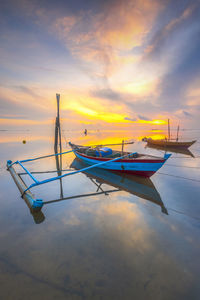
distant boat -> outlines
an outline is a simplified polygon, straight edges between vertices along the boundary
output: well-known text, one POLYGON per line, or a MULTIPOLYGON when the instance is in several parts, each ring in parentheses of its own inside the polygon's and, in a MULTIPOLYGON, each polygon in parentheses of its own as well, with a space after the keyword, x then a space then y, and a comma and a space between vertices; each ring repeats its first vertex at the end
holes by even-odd
POLYGON ((69 144, 73 150, 76 157, 90 165, 96 165, 96 167, 119 172, 147 177, 151 176, 162 167, 162 166, 171 155, 172 154, 166 154, 162 157, 155 156, 143 154, 126 152, 120 151, 116 151, 106 147, 100 148, 101 147, 92 148, 89 146, 82 146, 73 144, 69 142, 69 144))
POLYGON ((158 145, 148 143, 146 146, 147 147, 153 149, 162 150, 160 151, 165 151, 167 150, 168 152, 177 153, 189 156, 194 158, 195 157, 191 151, 187 148, 183 147, 172 147, 174 146, 169 147, 158 145))
POLYGON ((168 140, 167 138, 163 139, 157 139, 147 138, 143 138, 143 141, 147 142, 148 145, 153 145, 165 147, 182 148, 188 148, 193 144, 197 141, 196 140, 190 141, 178 141, 179 127, 178 125, 177 132, 177 136, 175 140, 170 139, 170 123, 168 118, 168 140))
POLYGON ((166 139, 161 139, 155 140, 151 138, 144 138, 143 141, 146 141, 148 145, 153 145, 157 146, 177 148, 177 147, 184 148, 188 148, 197 141, 195 140, 188 142, 184 142, 174 141, 166 139))
MULTIPOLYGON (((120 189, 118 191, 123 190, 139 197, 152 202, 160 206, 163 213, 168 214, 167 210, 162 201, 160 195, 156 189, 152 181, 148 178, 141 177, 133 175, 128 174, 124 174, 114 173, 110 171, 97 168, 94 168, 83 172, 86 176, 90 178, 93 183, 94 179, 97 186, 98 190, 102 190, 102 184, 107 184, 120 189)), ((72 163, 70 167, 79 170, 87 166, 85 163, 76 158, 75 158, 72 163)))

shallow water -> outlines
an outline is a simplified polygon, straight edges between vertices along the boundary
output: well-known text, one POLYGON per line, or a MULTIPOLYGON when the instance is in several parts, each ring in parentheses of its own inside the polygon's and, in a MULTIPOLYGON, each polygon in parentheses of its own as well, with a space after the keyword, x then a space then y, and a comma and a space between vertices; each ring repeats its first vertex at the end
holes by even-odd
MULTIPOLYGON (((182 136, 191 139, 195 138, 199 139, 190 149, 194 156, 175 152, 165 165, 148 181, 129 176, 121 176, 104 171, 92 170, 86 174, 79 174, 37 187, 32 190, 36 197, 48 201, 57 200, 62 196, 69 199, 45 204, 40 214, 32 215, 5 166, 8 159, 14 160, 29 158, 54 153, 54 139, 50 132, 16 131, 1 132, 0 186, 1 190, 0 230, 0 299, 147 299, 199 299, 200 235, 200 131, 183 131, 182 136), (26 144, 21 143, 25 138, 26 144)), ((80 132, 71 132, 63 131, 63 151, 68 150, 65 140, 70 138, 72 142, 81 144, 114 143, 134 137, 136 143, 126 146, 126 150, 135 151, 161 156, 164 154, 161 150, 145 148, 145 143, 141 142, 141 136, 155 134, 150 132, 106 132, 94 131, 85 136, 80 132)), ((56 171, 56 162, 54 157, 25 164, 29 170, 36 172, 56 171)), ((72 153, 62 158, 62 168, 68 171, 70 167, 80 168, 72 153)), ((55 173, 38 173, 34 175, 40 180, 57 175, 55 173)), ((20 175, 27 184, 31 183, 30 179, 25 175, 20 175)), ((18 172, 24 172, 17 167, 18 172)))

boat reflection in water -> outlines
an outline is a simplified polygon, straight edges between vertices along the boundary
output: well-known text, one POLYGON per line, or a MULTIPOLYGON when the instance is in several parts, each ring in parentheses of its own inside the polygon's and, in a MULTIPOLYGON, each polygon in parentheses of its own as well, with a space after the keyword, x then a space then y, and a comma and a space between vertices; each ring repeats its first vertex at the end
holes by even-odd
POLYGON ((148 144, 144 147, 146 148, 150 148, 159 150, 167 152, 176 153, 187 155, 194 158, 195 157, 191 151, 189 149, 185 148, 178 148, 161 146, 159 145, 148 144))
MULTIPOLYGON (((112 186, 118 189, 118 191, 123 190, 137 196, 150 201, 160 206, 163 213, 168 214, 168 212, 162 201, 160 196, 153 183, 149 178, 146 178, 128 174, 123 174, 102 169, 97 168, 93 168, 83 172, 97 187, 97 193, 99 190, 103 191, 102 186, 103 184, 107 184, 112 186)), ((76 158, 75 158, 70 167, 78 170, 83 168, 87 166, 85 163, 76 158)), ((105 195, 107 192, 105 190, 105 195)))
MULTIPOLYGON (((86 175, 93 184, 97 186, 96 192, 92 192, 84 194, 77 194, 72 196, 64 197, 63 194, 62 184, 60 184, 60 198, 48 201, 43 201, 44 205, 50 204, 67 200, 71 200, 80 198, 89 197, 100 195, 108 195, 114 192, 125 191, 129 193, 137 196, 144 199, 152 202, 160 206, 163 213, 168 215, 168 212, 162 201, 160 196, 153 183, 149 178, 127 174, 123 174, 118 172, 114 172, 107 170, 98 168, 95 168, 82 172, 82 174, 86 175), (112 186, 113 188, 105 191, 101 185, 106 184, 112 186)), ((46 219, 42 211, 43 210, 37 211, 29 210, 32 215, 35 223, 38 224, 42 223, 46 219)), ((75 158, 71 164, 70 168, 78 170, 82 169, 88 165, 76 158, 75 158)), ((60 168, 60 165, 56 160, 57 171, 62 172, 62 170, 58 168, 58 164, 60 168)), ((27 173, 22 173, 18 176, 25 175, 27 173)), ((42 171, 38 173, 43 173, 42 171)))

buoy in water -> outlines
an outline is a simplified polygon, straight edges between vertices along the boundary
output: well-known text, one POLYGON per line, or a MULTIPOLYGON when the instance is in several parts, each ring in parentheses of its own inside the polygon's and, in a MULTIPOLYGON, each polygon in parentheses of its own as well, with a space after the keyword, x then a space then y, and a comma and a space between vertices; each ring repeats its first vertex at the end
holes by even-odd
POLYGON ((23 140, 22 143, 25 144, 26 144, 26 140, 23 140))

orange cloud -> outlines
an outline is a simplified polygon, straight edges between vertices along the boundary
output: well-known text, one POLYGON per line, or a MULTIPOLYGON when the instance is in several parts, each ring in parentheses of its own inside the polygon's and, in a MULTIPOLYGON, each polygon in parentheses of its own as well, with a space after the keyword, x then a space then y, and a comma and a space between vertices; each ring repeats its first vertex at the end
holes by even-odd
POLYGON ((72 90, 67 92, 67 97, 62 96, 61 107, 63 111, 62 115, 65 117, 65 111, 71 112, 74 115, 69 118, 77 119, 79 123, 80 122, 87 123, 95 123, 101 121, 108 123, 116 124, 121 123, 128 124, 133 123, 142 124, 146 124, 161 125, 166 124, 166 120, 160 119, 152 119, 154 120, 148 119, 146 120, 142 118, 138 117, 137 119, 128 117, 127 112, 126 105, 120 102, 116 102, 114 106, 110 101, 102 99, 94 98, 90 97, 87 93, 83 91, 78 91, 72 90))
POLYGON ((149 124, 158 125, 162 125, 167 124, 166 120, 139 120, 134 122, 137 122, 135 123, 149 124))
POLYGON ((122 104, 111 105, 109 101, 105 101, 101 99, 95 99, 89 96, 86 91, 80 91, 72 90, 67 92, 67 97, 62 97, 61 107, 63 110, 67 110, 75 113, 80 121, 82 121, 80 117, 87 117, 86 121, 90 120, 91 121, 104 121, 110 123, 127 122, 125 119, 126 115, 124 112, 126 107, 122 104))
MULTIPOLYGON (((90 12, 81 12, 79 16, 72 16, 57 19, 53 25, 53 29, 66 44, 67 48, 71 50, 72 54, 78 57, 98 65, 98 71, 100 66, 105 75, 112 74, 114 70, 118 69, 126 61, 121 54, 121 50, 131 50, 133 47, 140 46, 144 38, 152 26, 156 16, 162 7, 160 1, 154 0, 137 0, 133 2, 132 0, 124 2, 122 1, 118 1, 112 6, 107 5, 104 12, 96 13, 95 15, 90 12), (87 17, 87 25, 85 20, 87 17)), ((135 59, 129 57, 129 61, 135 59)))
MULTIPOLYGON (((110 144, 118 144, 122 143, 122 140, 127 141, 133 140, 132 139, 132 133, 130 132, 117 130, 112 131, 110 130, 106 133, 105 129, 103 137, 97 134, 99 133, 97 131, 95 135, 89 135, 86 137, 79 138, 80 141, 83 141, 82 144, 87 145, 96 145, 103 144, 101 145, 110 144)), ((117 147, 122 147, 119 145, 117 145, 117 147)))
MULTIPOLYGON (((146 135, 147 138, 152 138, 154 140, 165 139, 166 137, 166 135, 164 134, 157 134, 151 135, 153 134, 149 135, 146 135)), ((145 136, 141 136, 141 140, 143 137, 145 136)))
POLYGON ((41 109, 46 109, 47 107, 46 100, 48 97, 48 109, 53 108, 52 102, 54 101, 49 100, 52 98, 52 94, 45 89, 40 87, 41 86, 31 86, 27 85, 25 86, 19 85, 21 86, 2 86, 0 87, 0 91, 1 97, 6 99, 6 100, 11 102, 12 107, 12 103, 23 104, 30 107, 30 108, 35 106, 41 109))

